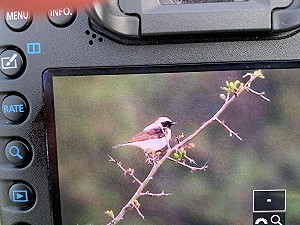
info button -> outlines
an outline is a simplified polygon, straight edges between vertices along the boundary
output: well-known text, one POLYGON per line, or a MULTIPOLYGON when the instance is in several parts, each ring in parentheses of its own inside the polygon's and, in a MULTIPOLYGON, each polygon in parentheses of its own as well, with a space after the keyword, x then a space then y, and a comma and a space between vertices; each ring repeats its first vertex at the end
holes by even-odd
POLYGON ((63 7, 65 8, 59 8, 50 10, 48 13, 48 17, 50 22, 56 26, 61 27, 65 27, 69 25, 74 21, 76 14, 76 10, 72 8, 68 7, 63 7))
POLYGON ((17 122, 18 123, 22 122, 26 119, 29 110, 27 105, 24 99, 18 96, 14 95, 10 95, 3 100, 2 105, 2 112, 5 117, 9 120, 13 122, 17 122))

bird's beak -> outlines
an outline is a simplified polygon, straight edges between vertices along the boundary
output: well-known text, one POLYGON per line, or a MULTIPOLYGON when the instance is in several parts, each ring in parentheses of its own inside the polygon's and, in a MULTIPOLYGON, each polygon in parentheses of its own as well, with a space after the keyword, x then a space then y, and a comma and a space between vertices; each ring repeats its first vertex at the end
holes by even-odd
POLYGON ((171 122, 171 125, 173 125, 177 124, 177 122, 171 122))

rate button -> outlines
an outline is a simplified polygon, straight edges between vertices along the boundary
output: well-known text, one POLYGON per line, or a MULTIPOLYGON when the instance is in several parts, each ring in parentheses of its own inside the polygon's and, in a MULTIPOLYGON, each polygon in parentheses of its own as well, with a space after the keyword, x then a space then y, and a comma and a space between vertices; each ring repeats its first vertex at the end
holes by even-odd
POLYGON ((27 105, 24 99, 18 96, 14 95, 10 95, 3 100, 2 105, 2 112, 5 117, 9 120, 13 122, 17 122, 18 123, 22 122, 26 119, 29 110, 27 105))

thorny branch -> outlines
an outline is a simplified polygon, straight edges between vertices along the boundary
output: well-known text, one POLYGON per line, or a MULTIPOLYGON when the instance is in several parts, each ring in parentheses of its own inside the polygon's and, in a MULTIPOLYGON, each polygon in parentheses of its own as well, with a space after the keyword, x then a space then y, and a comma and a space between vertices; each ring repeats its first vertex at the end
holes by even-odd
POLYGON ((168 157, 168 159, 174 162, 175 162, 180 165, 186 167, 192 171, 190 172, 199 171, 197 170, 202 170, 206 171, 206 170, 208 167, 208 163, 205 163, 205 165, 201 167, 197 167, 191 166, 187 164, 184 162, 182 162, 171 157, 168 157))
POLYGON ((261 93, 254 91, 256 90, 250 89, 252 88, 247 88, 246 90, 253 93, 254 94, 259 96, 265 100, 268 101, 270 101, 270 99, 264 96, 265 94, 265 92, 259 92, 261 93))
POLYGON ((128 168, 130 169, 126 169, 122 166, 121 162, 119 162, 114 159, 110 156, 108 157, 110 158, 109 161, 115 163, 124 173, 124 175, 128 175, 127 174, 132 177, 134 182, 136 182, 141 185, 142 183, 134 174, 134 169, 128 168))
POLYGON ((198 165, 197 164, 194 159, 191 158, 186 155, 184 156, 185 158, 186 159, 192 164, 198 165))
POLYGON ((139 216, 144 220, 145 220, 145 218, 143 214, 141 212, 139 208, 141 206, 137 206, 134 202, 132 205, 136 210, 139 216))
POLYGON ((140 194, 142 195, 140 196, 150 196, 154 197, 169 196, 173 194, 170 193, 166 193, 163 191, 160 193, 154 194, 156 193, 152 193, 148 191, 145 192, 140 194))
POLYGON ((235 132, 224 123, 224 121, 222 121, 218 118, 214 119, 221 124, 227 131, 228 129, 228 131, 230 134, 230 136, 234 135, 235 136, 240 140, 242 141, 242 138, 238 135, 239 134, 235 132))
POLYGON ((198 170, 204 170, 204 171, 208 168, 207 164, 199 168, 188 165, 186 163, 172 158, 171 155, 173 152, 177 152, 180 148, 190 141, 198 135, 207 127, 215 121, 220 123, 228 130, 230 134, 235 136, 240 140, 242 139, 223 122, 219 118, 222 113, 235 101, 235 99, 245 92, 250 92, 257 95, 265 100, 269 101, 269 99, 264 96, 264 92, 260 93, 255 91, 250 88, 253 81, 257 78, 265 78, 259 69, 253 73, 247 73, 244 77, 249 77, 249 80, 245 84, 241 84, 239 81, 235 84, 232 83, 234 87, 230 86, 231 84, 222 89, 227 91, 227 96, 224 95, 224 103, 216 113, 208 120, 199 127, 196 131, 186 138, 172 147, 170 145, 168 141, 167 150, 164 156, 153 164, 152 168, 146 178, 141 182, 134 176, 133 171, 129 173, 120 163, 111 158, 110 161, 115 163, 123 170, 125 174, 129 174, 132 178, 140 184, 138 188, 134 194, 131 198, 121 210, 115 218, 113 215, 113 219, 106 225, 112 225, 116 224, 123 219, 127 211, 133 208, 135 208, 138 214, 144 219, 143 215, 139 209, 140 205, 135 203, 138 203, 137 199, 143 195, 147 195, 143 191, 152 179, 157 172, 160 166, 168 159, 173 161, 185 167, 189 168, 192 172, 198 170))

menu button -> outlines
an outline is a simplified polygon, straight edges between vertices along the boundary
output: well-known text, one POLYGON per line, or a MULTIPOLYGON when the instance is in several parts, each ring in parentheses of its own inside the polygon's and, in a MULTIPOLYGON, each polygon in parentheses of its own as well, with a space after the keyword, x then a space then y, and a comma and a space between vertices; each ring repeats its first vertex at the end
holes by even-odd
POLYGON ((9 28, 16 31, 22 31, 26 29, 30 24, 32 19, 30 12, 26 11, 6 11, 5 16, 5 20, 9 28))

